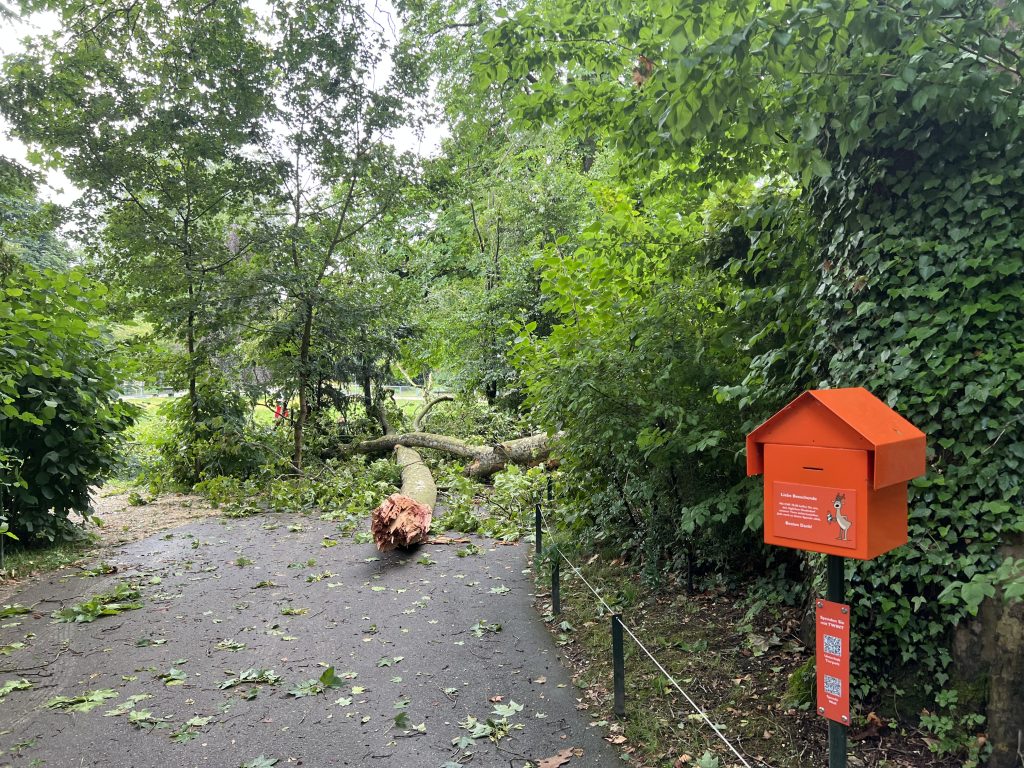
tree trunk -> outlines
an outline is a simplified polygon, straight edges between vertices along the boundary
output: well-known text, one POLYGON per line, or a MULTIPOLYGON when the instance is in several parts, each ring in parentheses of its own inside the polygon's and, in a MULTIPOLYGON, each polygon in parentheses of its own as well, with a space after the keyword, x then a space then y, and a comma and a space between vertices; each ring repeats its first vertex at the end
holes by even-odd
POLYGON ((298 412, 294 417, 294 439, 293 468, 296 473, 301 473, 302 467, 304 440, 304 430, 307 414, 307 392, 309 375, 308 367, 311 339, 312 319, 313 313, 312 308, 307 302, 300 344, 298 374, 299 402, 298 412))
MULTIPOLYGON (((991 768, 1019 768, 1024 762, 1024 685, 1024 601, 1005 601, 1000 589, 996 595, 984 601, 976 619, 959 625, 954 640, 953 653, 956 676, 953 683, 961 692, 960 705, 966 710, 980 707, 982 698, 987 698, 986 725, 988 740, 993 749, 987 763, 991 768)), ((1001 547, 998 554, 1002 557, 1024 558, 1024 537, 1019 535, 1001 547)))
MULTIPOLYGON (((197 380, 197 369, 195 335, 195 312, 193 306, 194 288, 190 278, 188 289, 189 307, 186 329, 186 343, 188 359, 188 393, 193 435, 200 419, 197 380)), ((197 454, 193 460, 193 482, 198 482, 202 468, 197 454)))
POLYGON ((378 550, 383 552, 407 547, 424 541, 429 533, 433 509, 436 502, 436 486, 429 469, 415 450, 397 444, 394 449, 396 462, 402 470, 402 484, 400 492, 391 495, 373 511, 371 528, 378 550))
POLYGON ((422 432, 412 432, 403 434, 391 433, 378 438, 342 446, 330 455, 343 457, 355 454, 386 454, 397 446, 433 449, 472 461, 463 472, 466 476, 482 480, 486 479, 502 469, 508 464, 533 465, 547 461, 559 435, 549 436, 543 433, 488 446, 472 445, 460 439, 448 436, 422 432))

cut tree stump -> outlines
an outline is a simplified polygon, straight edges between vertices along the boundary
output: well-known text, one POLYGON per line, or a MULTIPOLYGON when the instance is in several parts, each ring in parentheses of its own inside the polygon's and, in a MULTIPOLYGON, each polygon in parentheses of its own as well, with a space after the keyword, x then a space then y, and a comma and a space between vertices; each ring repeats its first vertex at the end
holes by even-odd
POLYGON ((400 492, 391 495, 372 512, 371 531, 379 551, 384 552, 399 548, 405 548, 427 540, 437 493, 435 484, 429 469, 424 463, 419 453, 412 449, 401 445, 394 445, 395 461, 401 469, 402 483, 400 492))

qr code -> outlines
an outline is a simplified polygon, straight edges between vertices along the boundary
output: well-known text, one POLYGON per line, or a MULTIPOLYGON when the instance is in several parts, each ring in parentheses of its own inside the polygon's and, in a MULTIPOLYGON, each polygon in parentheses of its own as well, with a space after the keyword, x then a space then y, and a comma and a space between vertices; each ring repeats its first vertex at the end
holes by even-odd
POLYGON ((842 642, 841 638, 825 634, 823 638, 824 642, 824 652, 831 655, 842 656, 842 642))
POLYGON ((827 694, 839 697, 842 697, 842 683, 841 679, 828 675, 824 675, 824 689, 827 694))

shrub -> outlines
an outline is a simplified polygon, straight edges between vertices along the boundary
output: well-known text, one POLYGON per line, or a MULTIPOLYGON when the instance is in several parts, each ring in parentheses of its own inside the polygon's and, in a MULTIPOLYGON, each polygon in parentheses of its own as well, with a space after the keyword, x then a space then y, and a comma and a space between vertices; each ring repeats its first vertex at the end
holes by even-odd
POLYGON ((4 467, 0 488, 0 501, 11 530, 26 541, 63 539, 73 531, 68 518, 74 512, 87 519, 92 511, 89 489, 109 472, 116 458, 120 433, 131 423, 135 409, 119 400, 116 371, 109 361, 114 347, 97 321, 103 311, 106 289, 77 270, 61 273, 8 262, 0 265, 0 360, 0 466, 4 467))
POLYGON ((246 478, 263 471, 273 471, 288 451, 280 430, 255 423, 251 418, 251 407, 242 396, 229 390, 218 380, 206 380, 199 386, 195 408, 187 394, 160 407, 160 415, 166 419, 167 429, 159 441, 158 449, 168 476, 175 483, 190 487, 202 479, 220 476, 246 478))

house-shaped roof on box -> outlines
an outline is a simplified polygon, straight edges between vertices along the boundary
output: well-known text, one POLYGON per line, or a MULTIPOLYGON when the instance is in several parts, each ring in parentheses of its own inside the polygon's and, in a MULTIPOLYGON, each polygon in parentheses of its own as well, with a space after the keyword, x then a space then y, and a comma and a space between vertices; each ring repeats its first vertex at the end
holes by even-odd
POLYGON ((754 475, 762 473, 764 465, 763 444, 783 444, 866 450, 872 454, 873 485, 875 489, 906 481, 924 474, 926 437, 921 431, 864 388, 846 388, 825 390, 812 390, 804 393, 747 435, 747 474, 754 475))

